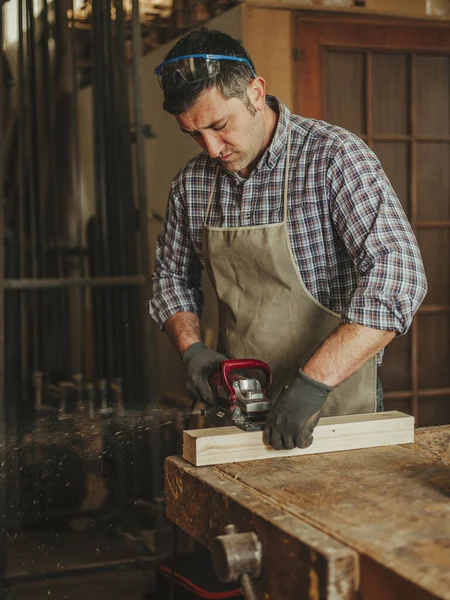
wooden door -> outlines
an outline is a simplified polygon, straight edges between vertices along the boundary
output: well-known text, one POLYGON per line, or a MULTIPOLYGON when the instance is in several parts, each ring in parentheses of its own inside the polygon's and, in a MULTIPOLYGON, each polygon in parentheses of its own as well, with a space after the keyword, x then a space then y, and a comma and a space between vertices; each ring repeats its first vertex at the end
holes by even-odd
POLYGON ((450 89, 450 24, 327 16, 304 16, 299 14, 296 20, 295 55, 297 60, 294 74, 296 113, 330 122, 345 127, 359 136, 376 152, 403 206, 416 234, 423 257, 429 285, 429 292, 407 335, 397 338, 387 348, 380 374, 385 391, 385 405, 387 409, 397 409, 414 414, 417 426, 450 423, 450 89))

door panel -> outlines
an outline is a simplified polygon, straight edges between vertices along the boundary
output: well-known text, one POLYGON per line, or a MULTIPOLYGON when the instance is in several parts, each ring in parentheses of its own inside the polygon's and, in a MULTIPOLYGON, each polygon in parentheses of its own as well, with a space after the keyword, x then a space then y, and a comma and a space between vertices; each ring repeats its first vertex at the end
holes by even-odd
POLYGON ((299 13, 296 23, 296 46, 298 59, 295 71, 296 113, 320 119, 345 127, 363 139, 377 154, 398 196, 416 234, 422 252, 429 283, 429 292, 407 335, 396 339, 386 349, 384 363, 380 373, 384 388, 386 408, 404 410, 413 413, 419 426, 450 422, 450 252, 450 26, 446 23, 363 18, 325 15, 306 16, 299 13))
POLYGON ((345 128, 360 136, 364 135, 366 131, 365 114, 365 54, 361 52, 327 52, 324 57, 324 76, 328 83, 325 93, 325 112, 329 121, 345 128))
POLYGON ((450 219, 450 177, 449 173, 450 157, 450 143, 428 142, 418 142, 416 150, 417 188, 417 216, 420 221, 431 221, 436 220, 442 223, 450 219))
POLYGON ((432 56, 419 54, 416 59, 416 75, 415 88, 417 117, 416 122, 416 132, 418 136, 442 136, 450 134, 449 89, 450 60, 449 56, 432 56))
POLYGON ((409 98, 408 79, 409 57, 404 53, 372 53, 369 58, 371 62, 371 89, 372 127, 374 135, 392 134, 405 135, 410 134, 409 112, 408 108, 409 98))

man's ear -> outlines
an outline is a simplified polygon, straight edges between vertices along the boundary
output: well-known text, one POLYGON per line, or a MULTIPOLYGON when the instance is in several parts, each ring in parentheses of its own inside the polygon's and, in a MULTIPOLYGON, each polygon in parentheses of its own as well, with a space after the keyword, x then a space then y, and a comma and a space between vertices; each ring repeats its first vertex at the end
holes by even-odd
POLYGON ((251 102, 257 111, 260 111, 264 109, 266 105, 266 82, 264 78, 260 77, 257 77, 249 83, 247 91, 248 96, 251 102))

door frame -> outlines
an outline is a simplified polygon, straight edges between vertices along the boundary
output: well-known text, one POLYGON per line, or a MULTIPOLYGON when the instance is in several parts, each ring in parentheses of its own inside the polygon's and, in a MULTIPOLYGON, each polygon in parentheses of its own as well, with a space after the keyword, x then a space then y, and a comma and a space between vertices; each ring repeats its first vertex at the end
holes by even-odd
MULTIPOLYGON (((379 52, 400 51, 411 53, 411 73, 414 74, 415 53, 428 54, 450 54, 450 22, 371 17, 365 16, 302 13, 296 12, 294 26, 294 55, 296 59, 294 89, 295 114, 321 120, 325 114, 324 100, 325 96, 324 57, 327 48, 346 50, 366 50, 369 58, 371 50, 379 52)), ((419 389, 419 335, 418 318, 414 317, 411 327, 411 349, 410 353, 411 387, 407 390, 385 392, 385 398, 395 400, 412 399, 412 412, 417 424, 419 417, 419 398, 430 397, 444 397, 450 395, 450 387, 419 389)), ((415 135, 415 118, 414 94, 411 92, 410 121, 410 134, 398 137, 410 143, 410 222, 415 234, 420 229, 450 229, 450 221, 426 221, 418 219, 417 176, 416 160, 417 142, 427 141, 425 137, 415 135)), ((450 305, 421 305, 417 315, 450 313, 450 305)), ((371 115, 370 95, 371 75, 371 60, 367 60, 366 87, 368 91, 366 102, 367 115, 371 115)), ((378 139, 373 134, 369 117, 365 139, 369 146, 378 139)), ((450 143, 450 135, 432 137, 429 141, 441 141, 450 143)), ((410 91, 416 89, 413 75, 410 82, 410 91)))

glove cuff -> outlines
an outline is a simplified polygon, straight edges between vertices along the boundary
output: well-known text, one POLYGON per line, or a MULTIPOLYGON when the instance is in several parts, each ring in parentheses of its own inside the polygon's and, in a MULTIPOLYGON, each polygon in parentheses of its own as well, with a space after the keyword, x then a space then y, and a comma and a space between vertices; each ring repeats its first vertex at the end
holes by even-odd
POLYGON ((332 392, 334 388, 327 385, 312 378, 308 376, 303 372, 302 368, 298 368, 298 377, 308 385, 321 393, 328 394, 332 392))
POLYGON ((190 360, 194 356, 200 352, 200 351, 207 350, 209 349, 204 342, 200 341, 194 343, 187 348, 184 352, 182 356, 182 362, 184 363, 190 360))

